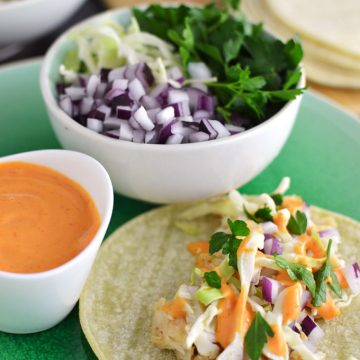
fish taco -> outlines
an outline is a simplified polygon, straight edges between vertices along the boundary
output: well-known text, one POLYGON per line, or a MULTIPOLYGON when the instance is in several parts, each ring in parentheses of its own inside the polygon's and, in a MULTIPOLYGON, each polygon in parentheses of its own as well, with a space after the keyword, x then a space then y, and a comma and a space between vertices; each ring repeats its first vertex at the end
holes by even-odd
POLYGON ((360 348, 360 301, 356 296, 360 291, 360 269, 357 261, 360 257, 360 223, 340 215, 310 206, 299 196, 284 196, 289 186, 289 179, 285 178, 273 193, 256 196, 244 196, 235 190, 225 196, 190 205, 177 205, 160 208, 140 216, 123 226, 107 240, 100 252, 80 300, 80 321, 85 334, 96 355, 101 359, 182 359, 186 360, 279 359, 354 359, 360 348))

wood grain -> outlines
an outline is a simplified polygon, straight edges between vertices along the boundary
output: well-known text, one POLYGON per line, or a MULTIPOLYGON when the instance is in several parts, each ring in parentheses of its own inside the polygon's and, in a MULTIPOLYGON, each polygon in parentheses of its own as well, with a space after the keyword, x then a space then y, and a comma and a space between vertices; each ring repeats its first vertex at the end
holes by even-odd
MULTIPOLYGON (((318 92, 336 102, 360 118, 360 90, 344 89, 334 88, 326 86, 319 85, 309 81, 308 84, 309 88, 318 92)), ((108 8, 113 8, 133 6, 146 3, 159 3, 159 0, 132 0, 102 0, 108 8)), ((183 4, 187 2, 192 3, 204 4, 212 1, 202 0, 192 0, 190 1, 182 1, 183 4)), ((179 3, 179 0, 167 0, 166 3, 179 3)))

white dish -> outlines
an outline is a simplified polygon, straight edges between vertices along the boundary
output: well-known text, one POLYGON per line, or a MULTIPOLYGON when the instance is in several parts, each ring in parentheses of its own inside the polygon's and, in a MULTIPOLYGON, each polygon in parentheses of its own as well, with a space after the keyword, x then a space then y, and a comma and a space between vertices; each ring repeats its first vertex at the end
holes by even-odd
MULTIPOLYGON (((294 124, 302 97, 298 96, 296 100, 288 102, 280 111, 263 123, 242 133, 225 138, 199 143, 174 145, 138 144, 120 140, 114 140, 98 134, 78 124, 59 108, 56 98, 55 82, 58 78, 58 68, 70 43, 67 36, 73 28, 63 34, 51 47, 45 57, 42 67, 40 79, 42 93, 54 131, 62 145, 66 148, 87 153, 101 162, 109 173, 116 191, 130 197, 156 203, 173 203, 197 200, 220 194, 241 186, 255 177, 277 156, 288 137, 294 124)), ((130 9, 117 9, 91 18, 81 23, 77 27, 98 20, 104 16, 109 16, 123 24, 129 23, 130 9)), ((303 88, 305 81, 304 75, 298 86, 303 88)))
POLYGON ((19 274, 0 271, 0 331, 15 333, 30 333, 45 330, 55 325, 67 316, 78 300, 84 284, 106 231, 111 217, 113 206, 113 193, 111 181, 103 166, 89 156, 75 152, 63 150, 42 150, 13 155, 0 158, 0 163, 12 161, 24 161, 47 166, 64 174, 77 182, 85 188, 93 200, 100 214, 101 224, 95 236, 86 248, 74 258, 60 266, 45 272, 26 274, 19 274))
POLYGON ((86 0, 63 0, 59 1, 45 0, 21 0, 17 1, 12 1, 4 3, 0 3, 0 47, 6 46, 15 43, 19 44, 35 39, 40 36, 45 34, 55 28, 72 15, 75 10, 86 0))

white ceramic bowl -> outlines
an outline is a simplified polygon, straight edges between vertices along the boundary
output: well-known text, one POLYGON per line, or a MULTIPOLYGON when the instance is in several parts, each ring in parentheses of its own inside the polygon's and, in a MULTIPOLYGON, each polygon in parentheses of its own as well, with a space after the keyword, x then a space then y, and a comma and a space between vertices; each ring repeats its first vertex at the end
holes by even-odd
POLYGON ((0 3, 0 47, 9 45, 15 43, 22 43, 35 39, 40 36, 45 34, 55 28, 72 15, 85 0, 61 0, 57 1, 51 0, 14 0, 6 3, 0 3))
POLYGON ((93 200, 99 212, 101 219, 101 224, 94 238, 84 250, 75 257, 66 263, 48 271, 30 274, 18 274, 0 271, 0 331, 15 333, 30 333, 45 330, 55 325, 67 316, 78 300, 84 284, 106 231, 111 217, 113 206, 113 191, 110 179, 106 171, 100 163, 85 154, 64 150, 39 150, 0 158, 0 163, 12 161, 24 161, 47 166, 60 172, 74 180, 84 187, 88 192, 93 200))
MULTIPOLYGON (((66 148, 84 152, 99 160, 109 173, 116 191, 130 197, 156 203, 172 203, 190 201, 207 198, 241 186, 256 176, 277 156, 288 137, 295 121, 301 100, 301 96, 289 102, 275 115, 263 123, 242 133, 225 138, 199 143, 172 145, 140 144, 108 138, 91 131, 77 123, 59 108, 56 99, 55 83, 58 78, 58 69, 64 55, 70 44, 66 32, 52 45, 45 57, 42 67, 40 80, 42 93, 54 131, 62 145, 66 148)), ((125 25, 129 20, 129 8, 111 11, 83 22, 77 26, 98 20, 100 16, 110 16, 125 25)), ((298 86, 304 86, 304 76, 298 86)))

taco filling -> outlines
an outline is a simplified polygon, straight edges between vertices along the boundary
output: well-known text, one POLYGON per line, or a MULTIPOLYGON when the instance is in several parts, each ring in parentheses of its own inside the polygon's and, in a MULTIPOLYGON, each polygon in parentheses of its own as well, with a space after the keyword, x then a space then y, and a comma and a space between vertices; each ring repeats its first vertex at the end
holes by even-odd
POLYGON ((341 238, 334 222, 316 223, 312 220, 308 205, 300 196, 284 196, 291 182, 286 177, 272 194, 263 194, 259 196, 243 196, 237 191, 230 192, 225 202, 210 204, 207 210, 203 204, 179 215, 178 224, 184 231, 194 231, 192 220, 209 212, 216 212, 215 206, 222 218, 221 226, 208 241, 204 239, 189 244, 186 249, 194 256, 195 264, 188 284, 182 284, 171 300, 160 299, 156 306, 152 324, 152 341, 158 348, 174 350, 178 359, 196 360, 281 359, 322 359, 326 356, 316 349, 324 334, 321 324, 341 315, 341 309, 349 305, 354 296, 360 292, 360 268, 358 263, 345 264, 338 254, 341 238))

